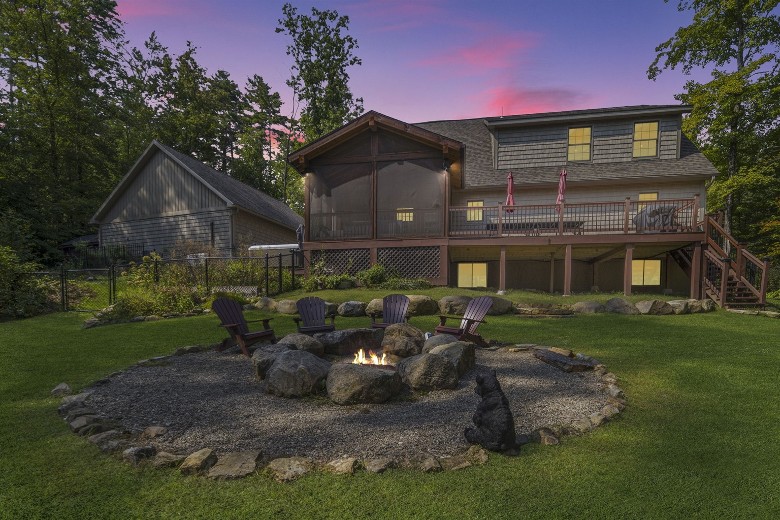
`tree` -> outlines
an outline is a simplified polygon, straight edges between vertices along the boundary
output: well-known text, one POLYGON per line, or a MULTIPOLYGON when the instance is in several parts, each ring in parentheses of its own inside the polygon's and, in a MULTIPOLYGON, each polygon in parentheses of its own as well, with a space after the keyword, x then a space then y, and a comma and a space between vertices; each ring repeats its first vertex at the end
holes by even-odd
POLYGON ((349 86, 348 67, 362 64, 362 60, 353 54, 358 47, 357 41, 348 34, 349 18, 338 14, 335 10, 320 10, 312 7, 311 16, 297 14, 297 9, 287 2, 283 7, 284 18, 279 20, 276 32, 288 35, 293 41, 287 47, 287 55, 292 56, 294 61, 291 77, 286 84, 293 89, 296 99, 301 103, 300 128, 307 142, 314 140, 346 123, 363 112, 363 98, 354 98, 349 86))
POLYGON ((779 0, 678 0, 678 11, 694 11, 693 23, 677 30, 674 36, 656 47, 657 57, 648 69, 648 77, 653 80, 664 70, 680 67, 686 75, 696 68, 712 67, 712 80, 706 83, 687 81, 685 91, 676 98, 693 106, 690 116, 684 122, 684 130, 691 135, 721 172, 708 191, 709 206, 724 209, 726 230, 753 239, 770 205, 746 206, 760 201, 767 186, 775 186, 780 177, 778 170, 776 137, 780 112, 780 56, 780 17, 773 13, 779 0))

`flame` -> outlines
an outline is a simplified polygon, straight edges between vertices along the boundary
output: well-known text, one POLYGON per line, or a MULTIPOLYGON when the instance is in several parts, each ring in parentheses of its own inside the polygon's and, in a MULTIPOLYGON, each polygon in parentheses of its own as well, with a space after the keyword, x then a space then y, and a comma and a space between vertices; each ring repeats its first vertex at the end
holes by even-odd
POLYGON ((383 353, 381 358, 371 350, 368 351, 368 355, 367 357, 362 347, 355 355, 354 359, 352 363, 355 364, 383 365, 389 365, 386 359, 386 355, 387 354, 383 353))

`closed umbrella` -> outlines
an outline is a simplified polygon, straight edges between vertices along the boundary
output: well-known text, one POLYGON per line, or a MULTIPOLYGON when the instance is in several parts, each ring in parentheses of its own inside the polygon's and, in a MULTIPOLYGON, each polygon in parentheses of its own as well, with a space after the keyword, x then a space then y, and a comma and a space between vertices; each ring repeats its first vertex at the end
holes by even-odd
POLYGON ((559 179, 557 199, 556 198, 557 211, 560 212, 563 204, 565 200, 566 182, 567 172, 565 168, 562 168, 559 174, 559 179))
POLYGON ((513 193, 514 189, 513 175, 511 171, 507 177, 507 196, 505 204, 508 207, 506 211, 511 213, 513 210, 511 207, 515 205, 513 193))

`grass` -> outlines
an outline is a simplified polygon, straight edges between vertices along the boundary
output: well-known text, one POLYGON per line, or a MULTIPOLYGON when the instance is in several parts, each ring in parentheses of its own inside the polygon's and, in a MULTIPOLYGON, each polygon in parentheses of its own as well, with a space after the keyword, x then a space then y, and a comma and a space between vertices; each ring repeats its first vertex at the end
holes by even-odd
MULTIPOLYGON (((208 316, 80 329, 85 314, 62 313, 0 324, 0 456, 0 518, 467 518, 777 518, 780 514, 780 386, 778 382, 780 320, 720 312, 683 316, 634 316, 592 315, 563 320, 532 320, 509 316, 491 317, 480 330, 487 338, 570 347, 601 359, 618 375, 631 404, 618 419, 585 436, 565 439, 559 447, 527 446, 519 458, 492 457, 487 465, 450 473, 430 474, 395 469, 383 475, 360 473, 348 478, 316 472, 292 484, 278 484, 262 472, 240 481, 218 482, 178 474, 175 470, 136 469, 103 454, 83 439, 72 435, 55 411, 59 401, 48 396, 51 389, 63 380, 77 389, 141 359, 173 352, 178 346, 216 342, 223 337, 214 317, 208 316)), ((379 292, 356 290, 318 293, 332 301, 364 300, 383 295, 379 292)), ((291 318, 280 316, 272 323, 280 336, 295 329, 291 318)), ((517 301, 563 301, 544 295, 513 293, 508 296, 517 301)), ((338 318, 339 327, 366 325, 368 318, 338 318)), ((418 317, 412 323, 431 331, 436 317, 418 317)), ((437 297, 453 290, 436 289, 422 292, 437 297)))

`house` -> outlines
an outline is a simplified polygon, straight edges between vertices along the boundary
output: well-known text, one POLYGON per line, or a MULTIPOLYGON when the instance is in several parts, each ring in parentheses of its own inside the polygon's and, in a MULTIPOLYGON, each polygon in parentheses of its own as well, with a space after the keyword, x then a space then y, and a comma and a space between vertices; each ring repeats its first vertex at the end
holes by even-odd
POLYGON ((411 124, 371 111, 290 155, 290 161, 305 178, 305 248, 311 262, 323 262, 335 271, 355 272, 379 263, 409 277, 424 277, 436 284, 463 287, 523 288, 568 294, 593 290, 667 292, 698 297, 706 293, 725 305, 728 300, 757 304, 765 297, 766 263, 754 258, 704 212, 706 201, 705 183, 718 172, 681 130, 682 117, 692 108, 684 105, 636 106, 411 124), (558 194, 564 170, 565 190, 558 194), (723 258, 732 256, 727 266, 723 258))
POLYGON ((140 245, 144 250, 164 253, 184 244, 201 246, 205 249, 229 254, 252 244, 292 243, 296 241, 296 229, 304 220, 282 202, 163 144, 153 141, 96 212, 90 223, 99 225, 99 241, 101 246, 116 244, 140 245))

